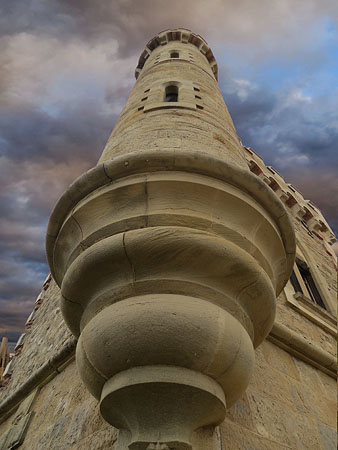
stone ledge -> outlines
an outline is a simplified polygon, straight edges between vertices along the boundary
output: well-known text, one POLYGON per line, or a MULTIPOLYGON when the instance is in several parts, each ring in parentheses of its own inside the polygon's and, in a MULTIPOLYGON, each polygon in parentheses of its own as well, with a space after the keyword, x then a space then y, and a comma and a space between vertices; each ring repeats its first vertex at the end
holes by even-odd
POLYGON ((13 412, 16 407, 35 389, 45 384, 58 374, 63 371, 66 366, 71 362, 75 355, 76 339, 71 338, 64 347, 63 347, 50 358, 38 369, 22 384, 0 404, 0 423, 7 419, 13 412))
MULTIPOLYGON (((180 150, 179 152, 165 151, 133 153, 117 157, 100 165, 80 176, 63 195, 55 207, 48 224, 46 244, 47 256, 50 267, 54 266, 53 254, 56 240, 65 220, 77 203, 92 191, 109 183, 133 174, 163 171, 178 171, 199 174, 224 181, 246 192, 264 208, 269 210, 271 217, 275 220, 286 248, 287 266, 285 273, 284 285, 287 281, 291 273, 294 261, 295 238, 293 232, 293 226, 283 204, 269 187, 259 178, 247 171, 229 163, 201 152, 187 152, 180 150), (72 195, 67 192, 71 191, 72 195)), ((56 280, 56 275, 52 269, 53 276, 56 280)))
POLYGON ((291 297, 285 292, 287 301, 297 312, 313 322, 332 335, 337 338, 337 322, 333 316, 315 304, 309 299, 301 293, 296 293, 291 297))
POLYGON ((267 339, 271 342, 280 347, 292 355, 304 361, 320 370, 333 378, 337 378, 337 358, 319 347, 309 342, 294 331, 279 323, 275 323, 267 339))

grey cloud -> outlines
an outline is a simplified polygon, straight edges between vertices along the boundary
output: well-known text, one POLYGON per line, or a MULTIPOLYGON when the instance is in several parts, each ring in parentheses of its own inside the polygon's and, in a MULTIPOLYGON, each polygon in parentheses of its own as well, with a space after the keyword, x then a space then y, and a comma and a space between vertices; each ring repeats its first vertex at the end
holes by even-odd
POLYGON ((266 159, 269 164, 280 166, 281 171, 291 169, 294 165, 303 166, 330 166, 338 163, 337 143, 338 139, 338 129, 334 113, 338 102, 333 102, 329 99, 308 99, 298 98, 293 91, 283 90, 276 93, 271 93, 262 86, 248 87, 243 94, 243 88, 236 86, 233 80, 228 80, 228 84, 223 87, 224 96, 238 132, 244 144, 252 147, 266 159))
POLYGON ((337 107, 337 101, 333 98, 324 98, 312 99, 296 95, 297 91, 284 89, 274 93, 268 91, 264 86, 248 83, 244 80, 236 80, 231 73, 223 84, 223 94, 238 133, 244 144, 250 146, 262 156, 266 164, 274 166, 284 177, 286 181, 295 185, 303 194, 305 198, 313 201, 321 211, 337 235, 338 229, 338 180, 337 176, 338 158, 338 129, 335 112, 337 107))
POLYGON ((207 5, 204 1, 186 0, 173 0, 169 3, 164 0, 144 0, 140 1, 124 0, 103 0, 97 3, 90 0, 61 0, 50 2, 39 0, 22 1, 13 2, 3 2, 0 27, 4 36, 34 30, 35 34, 55 36, 63 40, 74 38, 95 42, 113 37, 118 40, 120 56, 130 55, 137 51, 156 33, 163 29, 183 26, 203 35, 211 41, 218 41, 247 44, 251 47, 263 47, 265 51, 284 50, 291 52, 298 48, 308 44, 309 36, 318 30, 314 24, 316 18, 338 18, 338 13, 335 0, 323 0, 319 2, 301 0, 297 2, 286 0, 282 3, 262 0, 259 7, 250 0, 210 0, 207 5))
POLYGON ((80 102, 70 111, 64 108, 58 117, 51 116, 47 113, 34 108, 30 109, 25 108, 22 110, 18 109, 3 113, 0 119, 0 134, 3 141, 4 141, 2 154, 18 161, 27 160, 35 160, 43 158, 57 160, 71 160, 85 156, 85 158, 93 164, 98 157, 111 128, 114 118, 105 116, 95 108, 85 102, 80 102))

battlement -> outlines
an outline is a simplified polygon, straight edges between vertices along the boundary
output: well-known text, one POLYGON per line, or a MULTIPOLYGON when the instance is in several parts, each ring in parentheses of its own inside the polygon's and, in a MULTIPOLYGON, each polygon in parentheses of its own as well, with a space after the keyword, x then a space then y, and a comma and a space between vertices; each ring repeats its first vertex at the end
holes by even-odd
POLYGON ((304 198, 302 194, 296 187, 291 184, 286 182, 282 176, 272 166, 266 166, 262 158, 250 147, 244 147, 246 158, 251 172, 264 181, 276 194, 284 204, 289 214, 302 223, 313 235, 329 244, 336 242, 336 237, 334 233, 318 208, 313 202, 304 198))
POLYGON ((164 46, 173 41, 178 41, 184 44, 192 44, 205 56, 209 63, 216 80, 218 79, 218 67, 212 51, 205 40, 200 36, 189 30, 179 28, 181 29, 169 29, 161 32, 150 40, 147 44, 139 59, 135 74, 136 79, 137 79, 145 63, 154 49, 160 46, 164 46))

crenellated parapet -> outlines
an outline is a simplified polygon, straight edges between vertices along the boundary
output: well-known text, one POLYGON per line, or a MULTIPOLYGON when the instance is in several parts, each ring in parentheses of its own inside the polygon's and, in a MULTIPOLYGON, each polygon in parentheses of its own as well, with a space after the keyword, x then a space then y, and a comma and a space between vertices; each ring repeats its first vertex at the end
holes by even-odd
POLYGON ((147 44, 139 59, 139 61, 135 73, 136 80, 137 79, 143 68, 146 62, 153 50, 160 46, 164 46, 175 41, 185 44, 191 44, 195 46, 207 60, 217 81, 218 77, 218 66, 212 51, 206 41, 200 36, 189 30, 183 29, 174 29, 172 30, 166 30, 153 37, 147 44))
POLYGON ((276 194, 286 207, 289 214, 302 223, 308 230, 316 235, 319 239, 323 239, 327 244, 331 244, 335 242, 336 238, 332 230, 320 211, 310 200, 306 200, 298 189, 291 184, 287 183, 281 175, 273 167, 265 165, 263 159, 249 147, 244 147, 249 167, 252 172, 266 183, 276 194))

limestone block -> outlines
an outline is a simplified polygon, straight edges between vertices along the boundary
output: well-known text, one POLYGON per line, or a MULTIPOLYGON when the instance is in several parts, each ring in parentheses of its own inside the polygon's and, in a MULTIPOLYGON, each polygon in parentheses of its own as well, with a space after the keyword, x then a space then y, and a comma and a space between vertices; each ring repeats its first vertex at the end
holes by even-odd
POLYGON ((319 426, 319 430, 320 440, 323 450, 336 450, 337 446, 337 431, 335 426, 331 428, 325 425, 320 423, 319 426))
POLYGON ((21 404, 15 414, 10 427, 0 438, 0 449, 2 450, 13 449, 19 447, 23 443, 31 421, 34 415, 34 411, 31 410, 33 402, 34 402, 38 394, 38 390, 34 390, 21 404))

